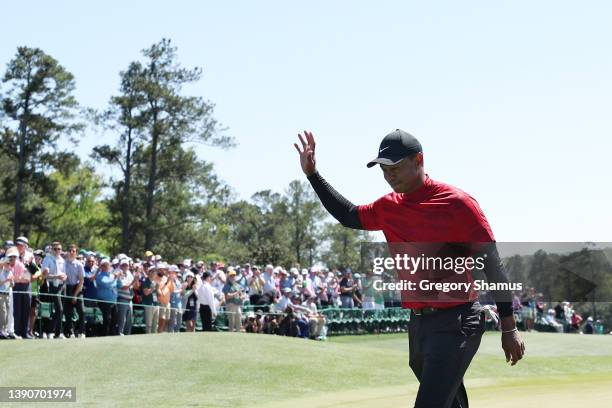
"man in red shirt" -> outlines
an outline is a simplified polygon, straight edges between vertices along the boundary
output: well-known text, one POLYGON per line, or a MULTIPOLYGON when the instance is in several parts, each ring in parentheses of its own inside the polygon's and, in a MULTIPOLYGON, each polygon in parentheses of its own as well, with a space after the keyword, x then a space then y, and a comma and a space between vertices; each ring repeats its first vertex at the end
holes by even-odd
MULTIPOLYGON (((504 282, 503 268, 495 247, 492 231, 476 200, 460 189, 431 179, 424 171, 422 147, 418 140, 408 133, 398 129, 385 137, 380 145, 377 158, 368 163, 368 168, 380 164, 385 179, 394 191, 367 205, 356 206, 333 189, 316 170, 315 141, 311 131, 299 136, 301 146, 294 144, 300 156, 301 167, 327 211, 346 227, 367 230, 383 230, 391 253, 403 252, 402 248, 427 243, 436 243, 443 247, 463 246, 484 254, 486 260, 484 272, 490 282, 504 282)), ((410 365, 420 383, 414 407, 467 408, 468 402, 463 380, 463 376, 478 348, 484 329, 484 316, 474 289, 463 298, 450 298, 429 293, 402 291, 402 306, 412 309, 409 330, 410 365)), ((507 360, 515 364, 524 355, 524 344, 517 330, 511 306, 511 297, 508 291, 493 293, 501 319, 502 345, 507 360)), ((468 273, 451 275, 450 280, 459 278, 469 282, 472 274, 468 273)))

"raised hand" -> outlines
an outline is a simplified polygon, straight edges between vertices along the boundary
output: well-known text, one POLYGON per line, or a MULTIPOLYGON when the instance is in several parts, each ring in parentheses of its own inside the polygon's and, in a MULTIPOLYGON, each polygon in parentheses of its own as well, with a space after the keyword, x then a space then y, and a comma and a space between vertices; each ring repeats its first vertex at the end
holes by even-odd
POLYGON ((298 152, 300 156, 300 162, 303 172, 308 176, 312 174, 316 171, 315 146, 315 141, 312 132, 304 131, 304 134, 298 134, 302 147, 301 151, 297 143, 294 143, 294 146, 298 152))

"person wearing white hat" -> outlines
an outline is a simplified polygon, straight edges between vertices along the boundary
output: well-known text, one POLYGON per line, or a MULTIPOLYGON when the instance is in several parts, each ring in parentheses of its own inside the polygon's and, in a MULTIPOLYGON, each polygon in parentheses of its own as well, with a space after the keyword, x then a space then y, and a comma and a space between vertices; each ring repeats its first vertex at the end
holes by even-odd
POLYGON ((61 254, 62 250, 62 244, 56 241, 51 244, 51 252, 47 254, 43 260, 41 267, 46 278, 48 286, 48 298, 52 300, 54 306, 53 311, 53 329, 55 338, 65 339, 62 328, 62 319, 63 309, 61 296, 67 276, 65 272, 65 261, 61 254))
POLYGON ((167 327, 167 332, 172 332, 176 333, 180 332, 181 322, 182 322, 183 306, 182 300, 183 284, 181 280, 178 276, 179 268, 175 265, 171 265, 169 269, 169 280, 173 280, 173 290, 170 297, 170 305, 171 309, 170 314, 170 318, 167 327))
POLYGON ((263 275, 261 275, 264 281, 263 292, 263 296, 266 296, 265 302, 268 304, 274 303, 277 294, 276 285, 276 280, 273 273, 274 268, 273 265, 269 264, 265 267, 263 275))
POLYGON ((197 308, 198 298, 196 292, 196 285, 197 281, 193 272, 189 271, 184 274, 185 281, 182 286, 183 290, 183 304, 185 308, 182 319, 185 323, 187 333, 188 332, 195 332, 195 322, 197 315, 197 308))
POLYGON ((0 339, 5 339, 9 338, 8 318, 12 313, 11 305, 9 301, 11 296, 11 288, 13 285, 13 273, 11 269, 8 265, 9 261, 9 257, 0 258, 0 339))
POLYGON ((133 294, 133 287, 135 280, 133 275, 129 268, 130 261, 127 257, 120 258, 118 274, 117 305, 117 331, 119 335, 127 335, 131 334, 132 322, 132 314, 133 308, 132 304, 133 294))

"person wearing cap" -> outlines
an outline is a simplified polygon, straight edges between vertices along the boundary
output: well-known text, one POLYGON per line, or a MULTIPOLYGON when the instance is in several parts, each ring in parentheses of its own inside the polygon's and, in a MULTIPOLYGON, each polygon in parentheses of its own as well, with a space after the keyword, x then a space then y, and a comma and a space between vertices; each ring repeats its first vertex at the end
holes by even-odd
POLYGON ((17 253, 17 259, 15 264, 9 263, 13 270, 13 276, 14 282, 12 298, 13 321, 15 334, 25 339, 32 339, 33 337, 30 333, 29 323, 30 319, 30 313, 32 301, 31 296, 31 283, 33 274, 38 272, 38 268, 32 263, 33 255, 28 249, 28 241, 26 237, 19 237, 15 240, 16 246, 8 249, 5 256, 10 260, 14 253, 17 253))
POLYGON ((68 248, 68 256, 65 263, 65 271, 67 276, 66 283, 66 295, 63 299, 64 321, 65 319, 64 331, 67 337, 85 337, 85 318, 83 298, 82 292, 84 283, 84 266, 76 257, 78 247, 72 243, 68 248), (75 331, 73 329, 73 314, 75 308, 78 315, 78 323, 75 331))
POLYGON ((169 279, 173 281, 173 290, 170 297, 170 307, 171 309, 169 322, 167 326, 167 331, 170 332, 176 333, 180 332, 183 310, 182 294, 183 290, 183 283, 178 276, 179 268, 175 265, 171 265, 169 269, 169 279))
POLYGON ((90 307, 97 307, 97 288, 95 284, 95 280, 98 269, 97 261, 95 255, 96 254, 89 254, 85 260, 84 269, 84 281, 83 292, 84 302, 85 306, 90 307))
POLYGON ((279 290, 282 292, 284 288, 293 288, 294 282, 294 281, 293 277, 290 277, 288 273, 284 268, 280 268, 279 290))
MULTIPOLYGON (((0 339, 9 339, 9 329, 8 325, 9 317, 12 313, 11 305, 9 301, 11 294, 10 290, 14 283, 13 272, 9 265, 8 266, 9 261, 8 257, 0 258, 0 339)), ((14 256, 15 260, 18 257, 14 256)))
POLYGON ((265 301, 266 304, 273 304, 277 296, 276 281, 273 271, 274 271, 274 266, 270 264, 267 264, 262 275, 264 283, 263 288, 263 294, 262 301, 265 301))
POLYGON ((159 310, 158 333, 162 333, 166 331, 166 328, 171 315, 170 300, 171 295, 174 290, 174 282, 169 276, 169 266, 163 262, 157 264, 157 273, 159 280, 157 290, 157 295, 159 306, 159 310))
POLYGON ((102 313, 103 323, 102 336, 108 336, 116 333, 115 327, 114 327, 117 320, 117 306, 116 308, 117 299, 118 273, 113 272, 110 270, 111 266, 111 261, 107 258, 103 258, 100 262, 98 273, 96 275, 96 281, 98 300, 98 307, 102 313))
POLYGON ((51 251, 44 258, 41 266, 43 270, 43 274, 46 275, 46 279, 48 288, 48 297, 53 303, 53 334, 56 339, 64 339, 62 317, 63 313, 62 298, 64 291, 64 284, 67 278, 65 271, 65 260, 62 256, 62 244, 56 241, 51 244, 51 251))
POLYGON ((249 281, 249 301, 251 305, 259 305, 263 294, 264 280, 261 274, 259 267, 254 266, 252 270, 252 275, 249 281))
POLYGON ((132 300, 134 295, 133 288, 135 281, 134 276, 130 270, 130 260, 126 257, 121 257, 119 263, 119 269, 117 275, 117 332, 120 336, 131 335, 133 309, 132 300))
POLYGON ((243 302, 246 296, 242 287, 236 280, 236 271, 230 267, 227 273, 227 281, 222 291, 225 296, 226 313, 228 314, 228 330, 231 331, 240 332, 242 327, 242 308, 243 302))
POLYGON ((15 246, 15 244, 12 240, 9 240, 5 241, 2 248, 0 248, 0 259, 4 258, 5 256, 6 251, 10 248, 15 246))
POLYGON ((291 296, 293 295, 293 291, 292 288, 286 288, 282 289, 282 295, 274 305, 274 310, 278 313, 284 313, 289 305, 291 304, 291 296))
MULTIPOLYGON (((385 136, 380 144, 376 158, 368 163, 367 167, 380 166, 384 178, 393 191, 370 204, 357 206, 338 193, 317 171, 315 153, 316 144, 313 134, 307 131, 299 135, 300 146, 293 144, 299 154, 301 167, 326 210, 344 226, 350 228, 383 232, 388 243, 467 243, 479 250, 484 247, 487 254, 484 271, 490 282, 507 282, 490 227, 476 200, 457 188, 431 179, 425 172, 422 146, 416 138, 403 130, 398 129, 385 136)), ((467 406, 467 396, 462 379, 479 346, 484 327, 484 317, 475 292, 469 294, 470 298, 456 302, 417 301, 413 298, 421 293, 402 291, 403 299, 402 306, 411 309, 409 332, 410 365, 420 383, 415 406, 467 406), (447 336, 436 342, 424 342, 430 332, 445 329, 448 321, 441 318, 449 313, 438 313, 444 309, 463 317, 464 322, 480 322, 478 328, 456 327, 453 336, 447 336)), ((524 356, 524 344, 517 330, 512 310, 510 293, 498 291, 494 294, 502 324, 502 348, 513 365, 524 356)), ((471 272, 464 275, 467 280, 471 272)))
MULTIPOLYGON (((42 333, 36 333, 34 330, 36 326, 36 320, 38 316, 38 310, 41 300, 41 292, 46 291, 46 278, 42 271, 41 266, 44 256, 44 252, 41 250, 32 251, 33 259, 30 264, 31 270, 36 271, 32 274, 31 285, 32 298, 30 310, 29 323, 29 334, 33 337, 39 336, 44 338, 42 333)), ((43 327, 42 321, 41 323, 40 327, 43 327)))
POLYGON ((147 250, 144 254, 144 262, 151 264, 153 264, 155 263, 153 251, 147 250))
POLYGON ((183 300, 184 310, 182 318, 183 322, 185 322, 186 332, 195 332, 195 321, 197 317, 197 308, 198 298, 196 292, 196 285, 197 281, 195 275, 192 271, 187 271, 184 275, 185 282, 182 284, 183 292, 183 300))
POLYGON ((156 269, 154 265, 150 265, 147 273, 147 277, 144 281, 141 287, 142 295, 141 303, 144 307, 145 325, 145 332, 148 334, 157 332, 159 317, 159 310, 157 290, 159 282, 159 278, 156 269))

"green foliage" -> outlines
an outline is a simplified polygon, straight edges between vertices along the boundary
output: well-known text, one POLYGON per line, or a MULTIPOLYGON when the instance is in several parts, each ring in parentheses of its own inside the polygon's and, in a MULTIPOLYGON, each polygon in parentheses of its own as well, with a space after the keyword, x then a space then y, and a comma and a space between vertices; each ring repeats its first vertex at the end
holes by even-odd
POLYGON ((113 240, 117 235, 117 227, 108 226, 109 212, 107 207, 101 199, 103 184, 102 178, 94 172, 93 168, 87 166, 77 165, 64 172, 56 171, 50 174, 49 178, 55 185, 53 200, 47 200, 43 203, 48 219, 48 228, 33 234, 30 238, 33 245, 39 247, 56 240, 66 243, 72 243, 85 248, 94 248, 99 251, 106 252, 114 245, 113 240))
POLYGON ((60 136, 71 136, 83 126, 76 121, 78 105, 73 95, 75 84, 73 76, 52 57, 37 48, 19 47, 16 56, 9 62, 2 80, 5 90, 2 96, 2 108, 1 113, 3 130, 1 148, 4 154, 12 158, 16 163, 15 183, 5 183, 1 200, 14 205, 14 235, 19 235, 23 228, 26 233, 36 225, 45 221, 44 207, 40 204, 52 190, 47 173, 62 164, 71 154, 57 151, 57 142, 60 136))
POLYGON ((367 231, 356 230, 347 228, 338 223, 330 223, 325 226, 323 234, 328 245, 326 249, 322 254, 322 261, 330 268, 351 267, 354 271, 358 271, 361 263, 360 255, 361 243, 370 241, 370 237, 367 231))

